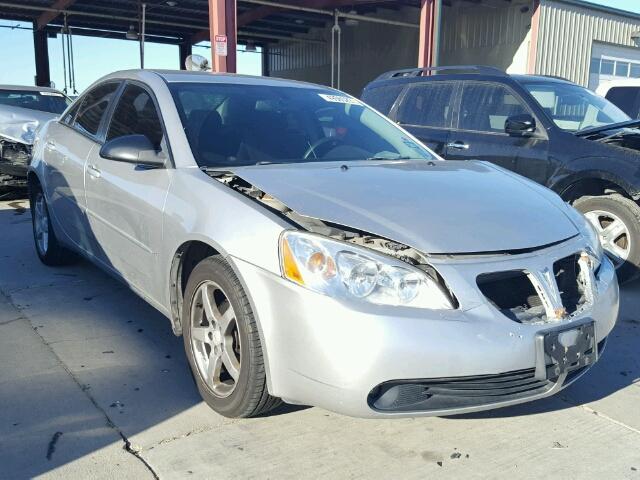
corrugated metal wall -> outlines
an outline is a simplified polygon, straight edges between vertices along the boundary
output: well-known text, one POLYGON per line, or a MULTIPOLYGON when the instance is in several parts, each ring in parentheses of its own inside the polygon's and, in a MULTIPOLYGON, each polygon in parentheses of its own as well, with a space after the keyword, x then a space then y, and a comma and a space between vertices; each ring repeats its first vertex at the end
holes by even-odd
MULTIPOLYGON (((358 96, 364 86, 383 72, 395 69, 416 67, 418 58, 418 49, 419 29, 407 27, 381 24, 359 21, 357 26, 348 26, 341 22, 342 30, 342 78, 341 89, 358 96)), ((325 29, 314 29, 305 38, 322 39, 324 44, 316 44, 289 42, 281 42, 271 47, 269 52, 270 72, 271 76, 293 79, 328 85, 331 81, 331 26, 333 22, 329 20, 325 29)), ((407 7, 394 12, 377 13, 377 17, 419 24, 419 9, 407 7)))
POLYGON ((536 73, 548 75, 557 75, 583 85, 588 86, 592 46, 594 41, 630 46, 635 46, 630 36, 634 32, 640 30, 640 21, 623 16, 551 0, 542 0, 541 7, 536 59, 536 73))
POLYGON ((456 2, 450 7, 445 7, 443 11, 440 60, 442 65, 456 65, 479 64, 496 66, 514 73, 525 73, 529 42, 529 35, 531 20, 531 11, 525 8, 529 2, 518 1, 497 7, 492 5, 481 5, 472 6, 465 2, 456 2))

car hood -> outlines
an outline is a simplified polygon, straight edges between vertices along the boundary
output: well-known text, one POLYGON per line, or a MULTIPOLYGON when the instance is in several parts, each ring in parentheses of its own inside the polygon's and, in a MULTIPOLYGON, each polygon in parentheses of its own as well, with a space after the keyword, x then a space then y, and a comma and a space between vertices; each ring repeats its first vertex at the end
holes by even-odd
POLYGON ((0 136, 12 141, 29 145, 32 145, 35 137, 35 132, 40 125, 58 116, 52 113, 5 105, 0 105, 0 136))
POLYGON ((478 253, 527 249, 543 246, 575 236, 579 232, 564 211, 565 205, 556 195, 519 176, 503 172, 489 163, 474 161, 379 161, 308 163, 231 168, 234 174, 279 200, 299 214, 356 229, 400 242, 431 254, 456 253, 478 253))

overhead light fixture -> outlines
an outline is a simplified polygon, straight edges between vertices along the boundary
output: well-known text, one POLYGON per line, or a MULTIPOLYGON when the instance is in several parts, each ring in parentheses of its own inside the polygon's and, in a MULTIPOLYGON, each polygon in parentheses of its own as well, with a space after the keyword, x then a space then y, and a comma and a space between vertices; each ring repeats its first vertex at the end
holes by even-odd
POLYGON ((256 46, 254 42, 249 40, 249 41, 246 42, 245 47, 245 52, 256 52, 257 50, 256 46))
MULTIPOLYGON (((359 21, 357 19, 353 18, 347 18, 345 21, 345 25, 350 27, 354 27, 359 25, 359 21)), ((358 12, 354 9, 353 9, 348 12, 349 15, 358 15, 358 12)))
POLYGON ((178 2, 173 0, 169 0, 164 3, 170 7, 174 7, 178 5, 178 2))
POLYGON ((304 20, 300 18, 297 18, 293 21, 297 24, 300 25, 304 24, 304 20))
POLYGON ((130 25, 129 29, 126 33, 125 37, 129 40, 138 40, 139 38, 139 36, 136 30, 135 29, 134 25, 130 25))

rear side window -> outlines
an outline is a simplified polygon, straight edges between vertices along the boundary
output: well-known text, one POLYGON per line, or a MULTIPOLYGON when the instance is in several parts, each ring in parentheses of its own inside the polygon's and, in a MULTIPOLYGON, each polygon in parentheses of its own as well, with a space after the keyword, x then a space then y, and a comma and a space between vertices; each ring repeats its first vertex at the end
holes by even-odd
POLYGON ((453 95, 455 87, 455 83, 451 82, 434 82, 432 83, 415 85, 409 88, 403 99, 397 113, 397 119, 401 124, 440 128, 449 128, 450 126, 453 104, 453 95))
POLYGON ((505 133, 505 123, 508 117, 521 114, 531 114, 528 110, 516 96, 506 87, 499 85, 475 83, 465 83, 463 91, 459 116, 459 128, 463 130, 498 133, 505 133))
POLYGON ((106 139, 107 141, 123 136, 137 134, 145 135, 159 151, 163 136, 163 131, 159 116, 153 100, 148 92, 140 86, 130 84, 125 89, 119 100, 111 120, 106 139))
POLYGON ((640 91, 640 87, 612 87, 606 95, 606 98, 632 118, 639 118, 640 91))
POLYGON ((97 135, 100 125, 109 105, 109 103, 119 85, 117 82, 110 82, 96 87, 87 93, 83 98, 79 107, 78 113, 74 121, 73 126, 80 131, 93 136, 97 135))
POLYGON ((363 93, 362 100, 366 103, 385 115, 388 115, 395 102, 405 85, 402 84, 386 86, 368 89, 363 93))

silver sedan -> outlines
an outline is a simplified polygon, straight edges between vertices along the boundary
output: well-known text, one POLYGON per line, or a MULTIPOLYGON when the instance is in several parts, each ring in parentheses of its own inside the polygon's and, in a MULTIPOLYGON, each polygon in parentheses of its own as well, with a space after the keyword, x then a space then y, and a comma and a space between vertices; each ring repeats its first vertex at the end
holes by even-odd
POLYGON ((111 74, 90 87, 61 117, 38 130, 29 177, 35 244, 40 259, 47 265, 61 265, 81 255, 118 278, 167 317, 176 335, 183 335, 187 356, 202 398, 217 412, 234 418, 264 414, 284 402, 313 405, 360 417, 444 415, 494 408, 550 396, 582 376, 599 358, 618 315, 618 287, 614 270, 589 222, 552 192, 487 162, 444 162, 408 133, 350 95, 320 86, 276 79, 180 72, 131 71, 111 74))

